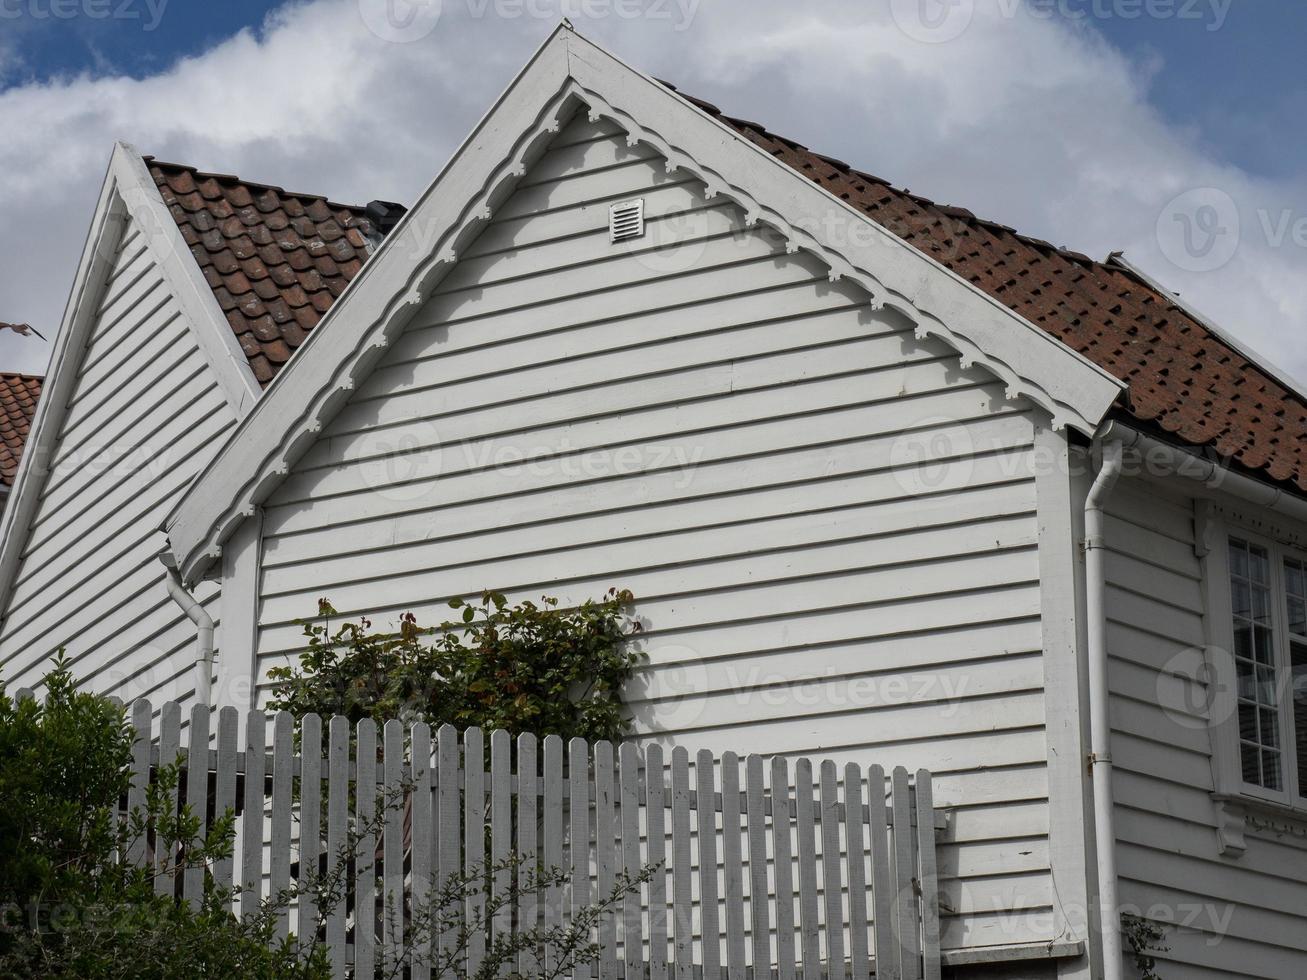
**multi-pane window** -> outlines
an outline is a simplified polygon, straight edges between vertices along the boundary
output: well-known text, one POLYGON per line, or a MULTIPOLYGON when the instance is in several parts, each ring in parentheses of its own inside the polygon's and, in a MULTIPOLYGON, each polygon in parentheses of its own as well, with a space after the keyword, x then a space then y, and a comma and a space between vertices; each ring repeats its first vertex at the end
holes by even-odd
POLYGON ((1230 569, 1234 631, 1234 654, 1236 666, 1241 763, 1244 781, 1273 790, 1283 789, 1283 770, 1280 751, 1277 682, 1271 609, 1270 558, 1265 548, 1239 539, 1230 539, 1230 569))
POLYGON ((1229 564, 1234 662, 1237 687, 1239 758, 1244 783, 1278 794, 1292 793, 1307 801, 1307 562, 1294 555, 1277 553, 1272 547, 1236 536, 1229 541, 1229 564))

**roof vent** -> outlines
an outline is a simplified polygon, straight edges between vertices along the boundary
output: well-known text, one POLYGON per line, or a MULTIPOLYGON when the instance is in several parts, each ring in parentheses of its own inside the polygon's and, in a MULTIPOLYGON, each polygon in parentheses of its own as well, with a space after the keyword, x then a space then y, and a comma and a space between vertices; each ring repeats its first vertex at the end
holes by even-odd
POLYGON ((645 231, 644 218, 644 202, 642 198, 613 205, 610 209, 610 239, 613 244, 642 237, 645 231))
POLYGON ((405 214, 407 210, 404 206, 397 203, 379 200, 373 200, 366 205, 365 213, 377 233, 384 237, 395 227, 405 214))

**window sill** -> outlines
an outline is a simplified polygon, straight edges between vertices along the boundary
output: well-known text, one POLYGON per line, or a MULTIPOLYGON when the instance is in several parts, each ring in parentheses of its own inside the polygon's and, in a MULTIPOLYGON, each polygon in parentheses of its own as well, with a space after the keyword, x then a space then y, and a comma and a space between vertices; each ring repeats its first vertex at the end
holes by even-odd
POLYGON ((1212 793, 1218 820, 1217 832, 1220 854, 1237 859, 1246 849, 1246 836, 1251 833, 1255 836, 1279 841, 1307 849, 1307 809, 1242 794, 1212 793))

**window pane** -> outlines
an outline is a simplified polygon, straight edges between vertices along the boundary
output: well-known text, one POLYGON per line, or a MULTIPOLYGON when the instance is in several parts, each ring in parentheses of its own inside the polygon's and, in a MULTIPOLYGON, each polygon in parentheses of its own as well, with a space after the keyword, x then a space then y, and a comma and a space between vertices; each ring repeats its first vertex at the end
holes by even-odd
POLYGON ((1296 758, 1297 764, 1299 794, 1307 799, 1307 644, 1295 642, 1291 646, 1291 655, 1296 758))
MULTIPOLYGON (((1270 555, 1266 548, 1233 537, 1230 541, 1230 567, 1234 649, 1233 653, 1238 681, 1238 712, 1242 769, 1245 781, 1276 791, 1283 787, 1279 708, 1274 644, 1272 600, 1270 585, 1270 555)), ((1303 645, 1304 686, 1307 686, 1307 644, 1303 645)), ((1303 723, 1307 726, 1307 703, 1303 704, 1303 723)))
POLYGON ((1307 637, 1307 570, 1303 563, 1287 558, 1284 563, 1285 575, 1285 588, 1289 619, 1289 632, 1307 637))

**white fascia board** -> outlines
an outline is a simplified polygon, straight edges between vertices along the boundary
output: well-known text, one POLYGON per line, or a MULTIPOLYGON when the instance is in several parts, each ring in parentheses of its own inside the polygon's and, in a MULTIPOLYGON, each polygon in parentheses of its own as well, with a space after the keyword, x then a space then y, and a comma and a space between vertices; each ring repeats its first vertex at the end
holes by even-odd
POLYGON ((123 233, 129 222, 139 229, 209 363, 226 398, 239 420, 248 412, 261 390, 212 292, 203 277, 139 153, 127 143, 115 144, 65 310, 54 344, 54 350, 9 501, 0 520, 0 610, 4 609, 26 544, 27 534, 42 496, 68 403, 71 397, 123 233))
POLYGON ((936 335, 961 353, 965 363, 985 366, 1006 383, 1010 398, 1024 397, 1046 410, 1057 428, 1069 424, 1091 436, 1124 385, 1104 371, 663 86, 562 26, 546 41, 331 309, 167 519, 166 530, 184 579, 192 585, 221 554, 223 541, 264 501, 404 328, 456 261, 459 248, 473 237, 570 113, 584 105, 592 119, 611 118, 627 132, 629 143, 646 142, 667 158, 669 171, 682 167, 743 208, 752 224, 762 220, 784 234, 792 249, 810 251, 830 267, 832 279, 850 278, 862 285, 877 304, 893 305, 912 320, 920 337, 936 335))
POLYGON ((187 323, 195 334, 198 345, 212 368, 218 384, 237 419, 243 418, 259 398, 262 390, 234 333, 162 196, 141 155, 129 144, 119 142, 115 148, 112 165, 134 225, 145 235, 155 261, 167 281, 187 323))

